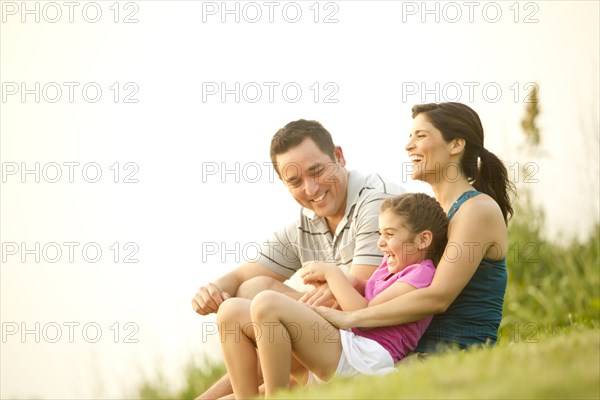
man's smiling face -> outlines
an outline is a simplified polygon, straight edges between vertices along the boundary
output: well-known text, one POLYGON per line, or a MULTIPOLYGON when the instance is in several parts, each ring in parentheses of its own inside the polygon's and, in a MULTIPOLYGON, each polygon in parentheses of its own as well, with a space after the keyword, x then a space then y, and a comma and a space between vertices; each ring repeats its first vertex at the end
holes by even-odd
POLYGON ((319 216, 338 222, 344 216, 347 194, 348 174, 345 168, 345 160, 340 146, 334 149, 334 160, 320 150, 311 138, 307 138, 303 142, 284 153, 277 155, 277 169, 282 180, 296 201, 304 207, 313 211, 319 216))

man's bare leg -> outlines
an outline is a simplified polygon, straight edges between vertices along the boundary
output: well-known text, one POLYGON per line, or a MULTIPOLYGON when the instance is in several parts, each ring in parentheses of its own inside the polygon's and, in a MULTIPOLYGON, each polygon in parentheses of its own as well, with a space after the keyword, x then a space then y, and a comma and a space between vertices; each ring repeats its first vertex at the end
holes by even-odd
MULTIPOLYGON (((295 290, 279 281, 268 277, 256 277, 245 282, 239 287, 235 297, 240 297, 252 300, 259 292, 266 290, 273 290, 287 295, 295 299, 299 299, 303 294, 295 291, 295 290)), ((217 381, 195 400, 211 400, 223 398, 234 398, 225 396, 233 396, 233 389, 228 375, 226 374, 217 381)), ((263 381, 260 367, 258 368, 259 376, 259 384, 261 384, 261 394, 265 393, 262 385, 263 381)))
POLYGON ((233 390, 228 376, 227 374, 223 376, 210 387, 206 391, 196 398, 196 400, 212 400, 222 398, 225 396, 233 394, 233 390))
MULTIPOLYGON (((222 377, 201 395, 194 400, 211 400, 215 399, 226 400, 235 400, 235 396, 233 394, 233 389, 228 375, 227 374, 222 377), (220 393, 229 393, 219 397, 218 397, 220 393)), ((306 385, 307 375, 308 372, 304 366, 294 357, 292 361, 292 367, 291 365, 292 374, 295 379, 295 383, 306 385)), ((264 398, 265 388, 263 381, 262 372, 259 361, 257 368, 258 374, 258 380, 261 384, 259 387, 259 396, 264 398)))

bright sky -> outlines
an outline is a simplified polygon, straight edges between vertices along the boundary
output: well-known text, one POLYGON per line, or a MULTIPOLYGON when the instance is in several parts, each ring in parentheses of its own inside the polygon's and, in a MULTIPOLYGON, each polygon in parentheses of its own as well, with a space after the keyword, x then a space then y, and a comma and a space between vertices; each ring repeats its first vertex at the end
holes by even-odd
POLYGON ((514 177, 531 189, 546 211, 549 236, 566 238, 584 234, 598 217, 599 163, 599 1, 414 2, 410 1, 264 2, 139 1, 127 2, 38 2, 2 1, 0 37, 0 152, 2 168, 1 213, 1 397, 74 398, 133 396, 140 377, 162 371, 173 384, 181 383, 183 366, 191 357, 219 356, 212 318, 200 318, 191 311, 190 301, 197 288, 255 254, 254 249, 273 229, 295 217, 298 208, 267 166, 269 140, 278 128, 297 118, 318 119, 344 149, 349 169, 380 173, 414 190, 430 190, 406 179, 404 145, 411 122, 410 109, 414 103, 454 100, 470 104, 479 114, 486 130, 486 147, 503 158, 514 177), (520 118, 524 115, 528 89, 537 82, 544 154, 524 154, 520 118), (526 164, 535 176, 516 173, 526 164))

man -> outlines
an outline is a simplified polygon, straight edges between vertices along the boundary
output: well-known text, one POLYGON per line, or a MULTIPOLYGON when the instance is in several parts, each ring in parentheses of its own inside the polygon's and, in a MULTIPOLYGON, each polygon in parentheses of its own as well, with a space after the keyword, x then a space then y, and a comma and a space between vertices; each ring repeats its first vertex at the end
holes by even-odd
MULTIPOLYGON (((341 147, 335 146, 329 132, 317 121, 298 120, 289 123, 275 134, 271 143, 270 156, 277 174, 295 200, 302 206, 298 220, 275 232, 271 239, 263 245, 256 261, 243 264, 215 281, 200 288, 192 301, 193 308, 200 316, 216 312, 223 301, 232 296, 251 298, 257 293, 267 289, 282 292, 309 304, 335 304, 326 284, 314 282, 316 288, 304 293, 297 276, 286 284, 282 283, 302 267, 304 263, 316 261, 335 263, 346 272, 348 278, 358 290, 362 291, 367 280, 381 263, 382 255, 377 245, 379 206, 384 199, 403 192, 400 188, 376 175, 362 176, 354 171, 350 172, 345 168, 346 162, 341 147)), ((231 393, 228 378, 224 377, 200 398, 212 398, 231 393)))

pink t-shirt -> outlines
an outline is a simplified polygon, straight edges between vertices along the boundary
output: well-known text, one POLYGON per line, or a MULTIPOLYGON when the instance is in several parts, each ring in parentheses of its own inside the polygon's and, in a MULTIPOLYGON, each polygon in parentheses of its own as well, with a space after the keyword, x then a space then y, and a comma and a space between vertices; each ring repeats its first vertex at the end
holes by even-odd
MULTIPOLYGON (((401 325, 368 329, 353 328, 352 331, 357 335, 375 340, 385 348, 396 362, 403 358, 416 347, 421 337, 431 322, 431 316, 424 319, 410 323, 401 325)), ((435 271, 435 267, 431 259, 424 260, 420 263, 408 266, 398 273, 392 274, 389 272, 386 259, 385 259, 368 281, 365 288, 365 298, 369 301, 389 287, 397 281, 406 283, 418 289, 429 286, 433 278, 435 271)))

